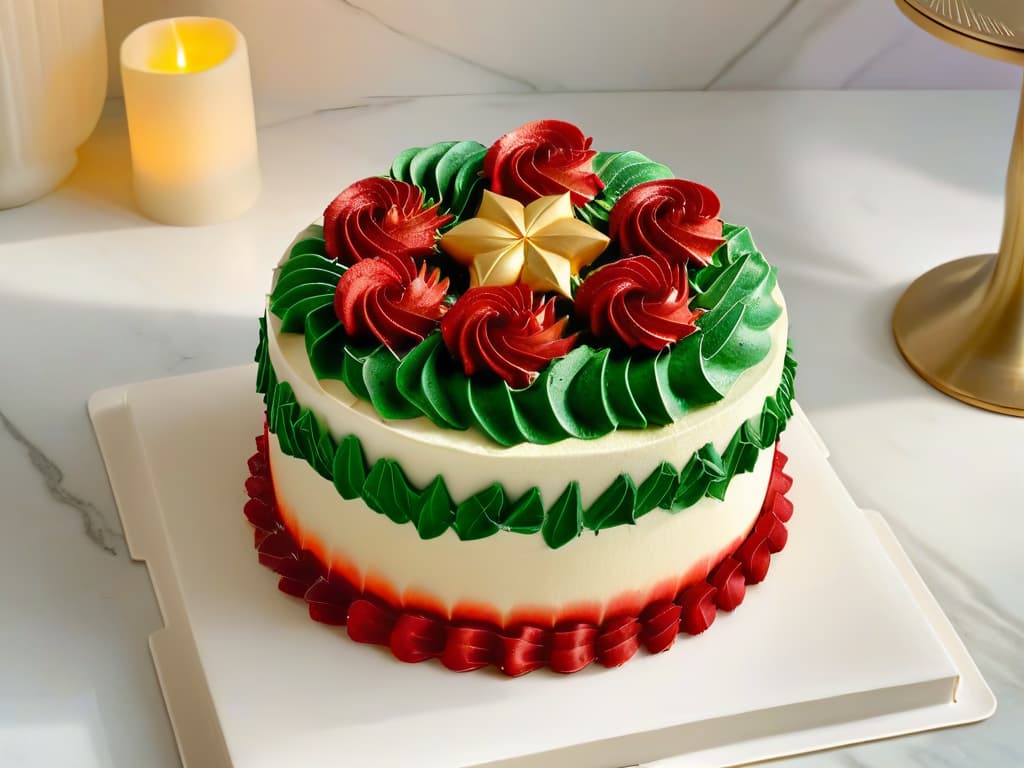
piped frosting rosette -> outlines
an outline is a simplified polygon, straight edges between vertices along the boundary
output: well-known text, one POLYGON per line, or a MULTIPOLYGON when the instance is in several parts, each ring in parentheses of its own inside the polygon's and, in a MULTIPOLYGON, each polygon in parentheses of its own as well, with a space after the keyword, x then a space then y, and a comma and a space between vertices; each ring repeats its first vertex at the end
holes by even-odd
POLYGON ((388 176, 359 180, 344 190, 325 208, 323 230, 315 228, 293 248, 271 296, 270 311, 282 318, 286 329, 305 333, 312 366, 320 379, 339 379, 389 420, 425 416, 441 428, 476 428, 500 444, 597 438, 611 431, 670 423, 694 408, 722 399, 739 375, 762 360, 769 350, 768 328, 782 311, 774 297, 775 275, 744 228, 722 223, 718 195, 700 183, 671 177, 670 169, 635 152, 599 152, 576 125, 541 119, 503 135, 489 147, 468 140, 408 149, 396 157, 388 176), (477 408, 435 394, 449 389, 478 391, 477 408))

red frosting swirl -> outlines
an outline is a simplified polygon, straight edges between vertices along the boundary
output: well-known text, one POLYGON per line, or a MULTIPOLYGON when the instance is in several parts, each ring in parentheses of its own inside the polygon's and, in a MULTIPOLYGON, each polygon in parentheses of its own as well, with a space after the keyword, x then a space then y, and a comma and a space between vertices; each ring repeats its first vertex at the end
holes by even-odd
POLYGON ((722 235, 722 223, 717 217, 720 210, 720 201, 712 190, 698 183, 681 179, 669 179, 646 182, 633 187, 616 202, 609 216, 609 236, 617 241, 624 255, 645 254, 649 255, 662 254, 674 262, 695 261, 703 266, 709 263, 712 253, 725 241, 722 235))
POLYGON ((605 185, 592 169, 592 161, 597 152, 590 149, 592 139, 585 136, 579 128, 569 123, 556 120, 541 120, 528 123, 498 139, 489 149, 484 160, 484 174, 490 181, 490 188, 493 192, 516 199, 524 205, 542 196, 570 193, 572 204, 578 206, 592 200, 605 185))
POLYGON ((689 286, 685 267, 677 262, 671 263, 661 253, 650 256, 635 256, 619 260, 596 270, 583 281, 575 295, 575 309, 578 316, 587 322, 595 336, 602 339, 619 339, 631 348, 642 346, 652 350, 659 350, 697 331, 694 321, 701 314, 700 310, 691 311, 689 307, 689 286))
POLYGON ((350 337, 361 338, 374 337, 393 351, 410 347, 418 343, 434 330, 445 309, 444 299, 448 285, 447 278, 441 279, 437 268, 428 275, 426 263, 418 265, 410 254, 384 256, 360 261, 344 271, 337 285, 334 300, 335 312, 350 337))
POLYGON ((727 556, 716 567, 708 577, 707 582, 718 589, 714 597, 716 606, 721 610, 730 611, 742 603, 745 595, 746 580, 742 565, 734 556, 727 556))
POLYGON ((439 215, 437 205, 425 209, 422 190, 411 184, 379 177, 371 177, 354 183, 338 195, 324 211, 324 236, 327 254, 331 258, 346 264, 353 264, 361 260, 391 254, 421 258, 432 252, 438 229, 453 219, 448 215, 439 215))
POLYGON ((546 302, 539 298, 535 301, 532 291, 525 285, 471 288, 448 310, 441 322, 441 332, 447 348, 460 362, 467 376, 482 371, 492 371, 514 388, 525 388, 537 377, 537 373, 551 360, 566 355, 573 345, 576 336, 561 337, 568 318, 556 319, 553 299, 546 302))

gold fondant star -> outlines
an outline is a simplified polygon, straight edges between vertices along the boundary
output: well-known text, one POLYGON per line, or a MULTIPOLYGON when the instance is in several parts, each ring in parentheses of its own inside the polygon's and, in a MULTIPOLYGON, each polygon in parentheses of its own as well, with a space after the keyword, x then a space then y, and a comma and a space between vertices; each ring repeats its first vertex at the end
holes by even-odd
POLYGON ((609 238, 574 216, 569 193, 542 197, 524 206, 517 201, 485 190, 476 217, 461 223, 442 236, 439 246, 461 264, 470 268, 471 286, 504 286, 521 282, 536 291, 555 291, 571 299, 571 279, 583 267, 594 261, 606 248, 609 238))

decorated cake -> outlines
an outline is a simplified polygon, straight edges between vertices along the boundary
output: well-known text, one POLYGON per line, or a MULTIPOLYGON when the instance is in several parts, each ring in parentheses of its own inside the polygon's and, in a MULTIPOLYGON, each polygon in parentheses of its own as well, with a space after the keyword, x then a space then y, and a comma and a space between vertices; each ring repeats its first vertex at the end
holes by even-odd
POLYGON ((259 560, 280 575, 279 589, 304 600, 314 621, 345 626, 352 641, 385 645, 403 662, 433 659, 458 672, 490 666, 516 676, 544 666, 567 674, 592 664, 619 666, 640 650, 666 651, 679 635, 705 632, 719 611, 734 610, 785 544, 792 507, 778 439, 792 413, 794 362, 789 350, 786 310, 775 273, 743 226, 723 222, 716 193, 636 151, 596 151, 579 127, 546 119, 515 129, 488 146, 472 141, 449 141, 402 151, 384 175, 355 181, 326 206, 321 222, 299 233, 276 269, 259 335, 257 387, 266 405, 266 424, 250 463, 245 514, 254 527, 259 560))

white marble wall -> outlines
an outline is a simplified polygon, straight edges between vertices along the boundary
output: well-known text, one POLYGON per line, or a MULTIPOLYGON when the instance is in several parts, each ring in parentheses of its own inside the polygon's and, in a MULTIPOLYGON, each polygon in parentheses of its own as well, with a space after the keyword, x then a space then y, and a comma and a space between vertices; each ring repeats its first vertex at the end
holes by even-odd
POLYGON ((890 0, 612 0, 352 0, 105 0, 111 63, 110 96, 119 95, 117 48, 129 31, 145 21, 168 16, 196 14, 226 17, 242 29, 249 43, 259 122, 266 124, 313 111, 350 106, 377 97, 483 92, 796 88, 1016 88, 1021 78, 1015 67, 978 58, 935 40, 905 19, 890 0))

